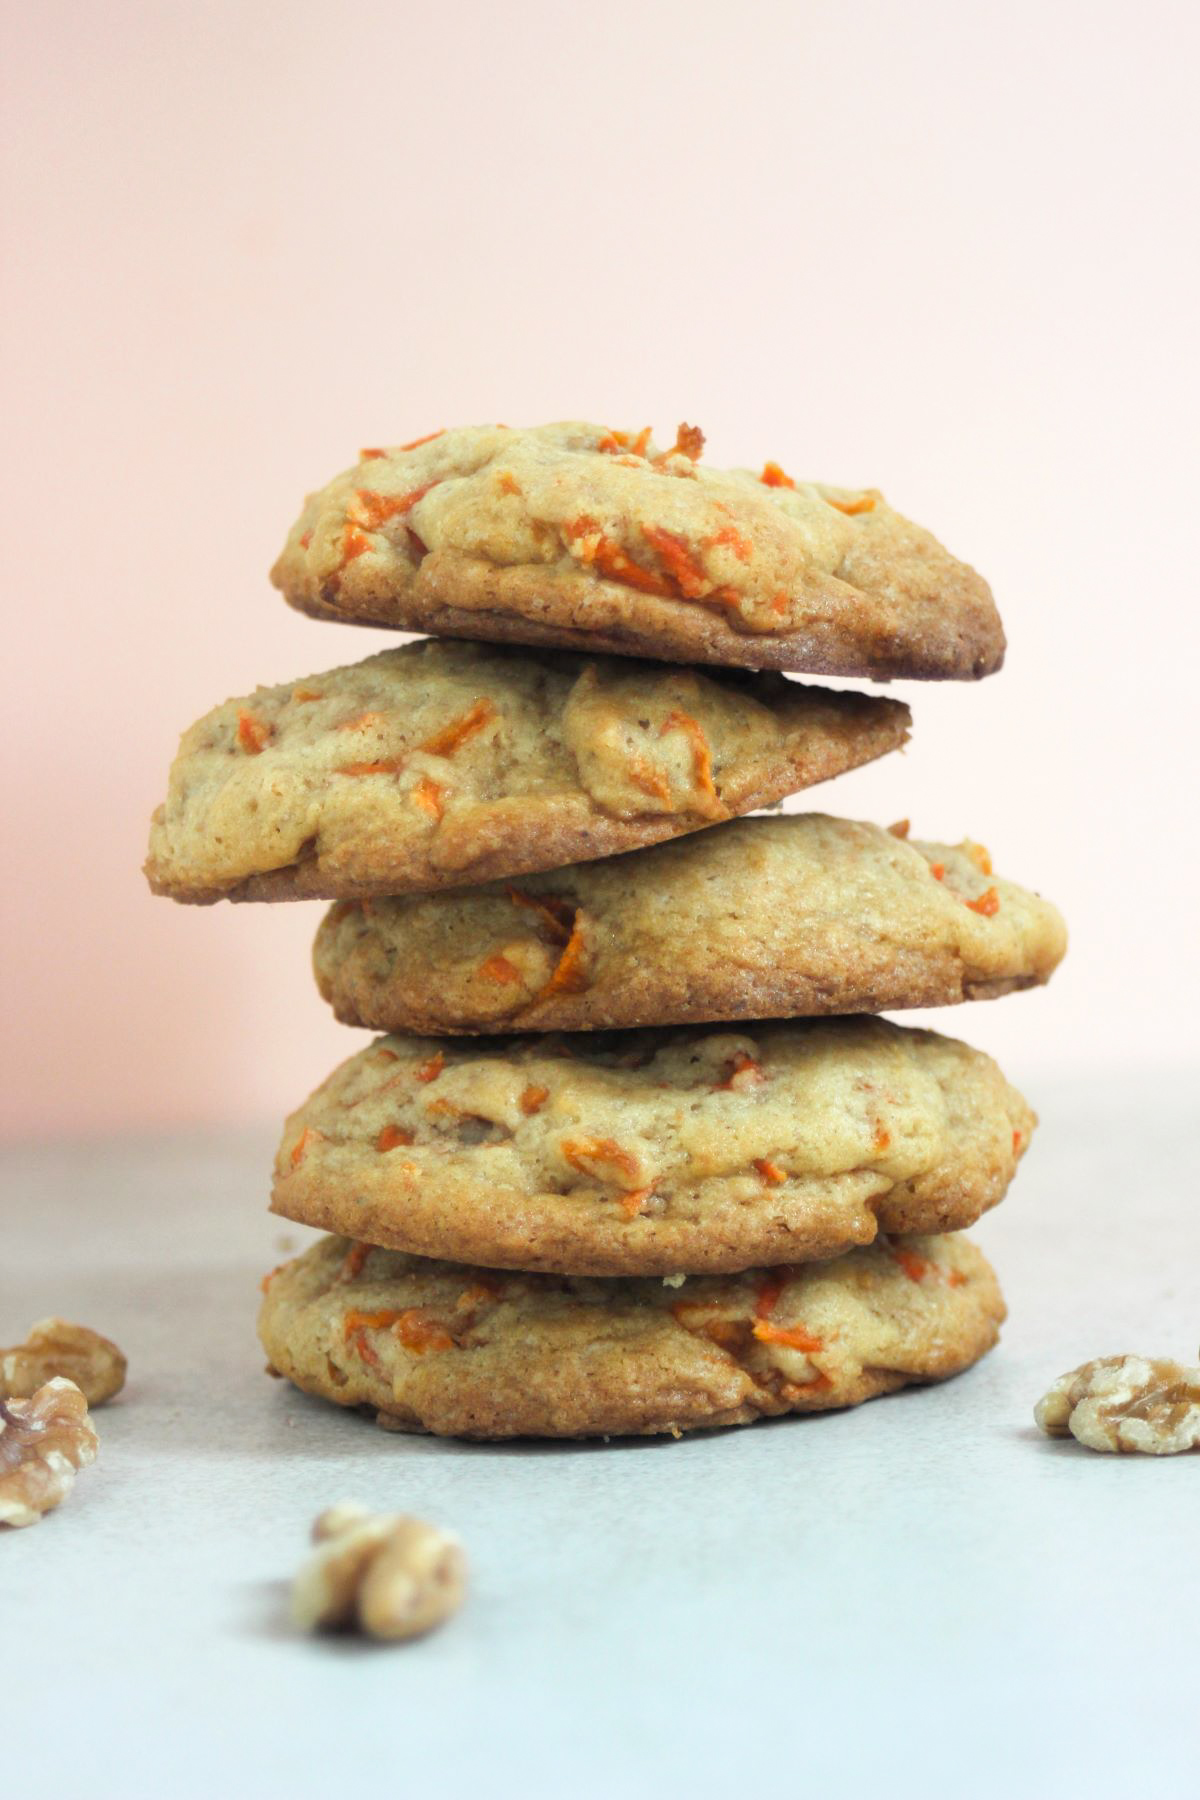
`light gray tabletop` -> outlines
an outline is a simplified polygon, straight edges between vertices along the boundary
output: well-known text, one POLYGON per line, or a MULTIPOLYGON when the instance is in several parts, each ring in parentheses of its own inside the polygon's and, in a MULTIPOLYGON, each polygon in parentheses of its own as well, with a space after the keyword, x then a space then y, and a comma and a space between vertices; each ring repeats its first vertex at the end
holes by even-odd
POLYGON ((127 1393, 97 1416, 102 1453, 58 1515, 0 1539, 0 1789, 14 1797, 267 1796, 597 1795, 926 1796, 1196 1794, 1200 1457, 1108 1459, 1039 1438, 1030 1408, 1051 1378, 1084 1358, 1129 1348, 1193 1358, 1200 1338, 1194 1080, 1029 1084, 1045 1122, 1008 1203, 975 1232, 997 1264, 1012 1308, 1002 1347, 966 1377, 839 1415, 664 1442, 488 1448, 391 1435, 266 1379, 253 1328, 258 1275, 308 1238, 262 1212, 274 1133, 7 1152, 0 1212, 0 1341, 19 1339, 32 1319, 56 1311, 114 1335, 131 1358, 127 1393), (434 1638, 396 1649, 298 1638, 286 1623, 286 1589, 316 1510, 342 1496, 423 1514, 458 1530, 473 1560, 473 1588, 465 1611, 434 1638))

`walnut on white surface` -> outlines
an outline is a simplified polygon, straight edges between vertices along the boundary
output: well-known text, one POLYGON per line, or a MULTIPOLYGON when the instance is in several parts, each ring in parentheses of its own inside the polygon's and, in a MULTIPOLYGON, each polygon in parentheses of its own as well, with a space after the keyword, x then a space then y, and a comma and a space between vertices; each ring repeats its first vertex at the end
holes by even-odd
POLYGON ((27 1399, 52 1378, 65 1377, 80 1389, 90 1407, 97 1407, 120 1392, 125 1382, 127 1359, 115 1343, 93 1330, 53 1316, 33 1324, 23 1345, 0 1351, 0 1397, 27 1399))
POLYGON ((50 1380, 28 1399, 0 1400, 0 1525, 22 1527, 36 1523, 44 1514, 58 1506, 71 1490, 77 1470, 91 1463, 97 1454, 98 1438, 88 1416, 87 1400, 72 1381, 60 1377, 50 1380))
POLYGON ((1188 1367, 1172 1360, 1126 1355, 1095 1359, 1061 1377, 1035 1408, 1035 1421, 1049 1436, 1071 1436, 1095 1451, 1169 1455, 1200 1448, 1200 1367, 1188 1367))
POLYGON ((395 1642, 421 1635, 447 1619, 463 1602, 466 1580, 466 1560, 458 1539, 423 1521, 403 1515, 377 1515, 354 1503, 343 1502, 320 1513, 311 1532, 318 1549, 296 1576, 292 1597, 293 1620, 303 1629, 345 1629, 355 1625, 369 1637, 395 1642))

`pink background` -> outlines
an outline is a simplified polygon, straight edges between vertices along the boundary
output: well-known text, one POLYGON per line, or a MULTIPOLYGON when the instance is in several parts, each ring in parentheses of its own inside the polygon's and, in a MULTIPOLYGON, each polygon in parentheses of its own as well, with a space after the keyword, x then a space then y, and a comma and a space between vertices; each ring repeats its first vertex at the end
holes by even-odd
POLYGON ((941 1024, 1000 1054, 1014 1079, 1117 1062, 1152 1071, 1196 1049, 1194 664, 1196 660, 1197 174, 1194 85, 1200 11, 1189 4, 701 4, 329 5, 256 1, 187 5, 7 5, 4 146, 8 254, 3 495, 7 665, 2 721, 6 798, 4 1131, 63 1134, 282 1114, 361 1040, 328 1019, 306 972, 317 907, 182 909, 148 897, 138 868, 178 731, 225 695, 354 659, 382 640, 294 617, 264 576, 303 493, 352 459, 357 447, 467 422, 589 416, 620 426, 702 424, 713 463, 762 461, 846 484, 874 483, 989 576, 1010 632, 1009 668, 980 687, 909 688, 916 728, 910 752, 815 794, 814 805, 990 843, 1000 869, 1055 896, 1074 927, 1073 958, 1048 992, 942 1015, 941 1024))

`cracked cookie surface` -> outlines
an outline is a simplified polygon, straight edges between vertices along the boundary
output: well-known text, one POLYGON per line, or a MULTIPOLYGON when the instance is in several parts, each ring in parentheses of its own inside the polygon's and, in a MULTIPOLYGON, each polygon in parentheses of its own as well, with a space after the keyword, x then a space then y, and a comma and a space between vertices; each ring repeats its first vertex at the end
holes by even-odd
POLYGON ((371 1408, 392 1428, 482 1439, 666 1433, 751 1422, 760 1417, 851 1406, 907 1385, 951 1377, 979 1359, 996 1341, 1005 1308, 995 1277, 979 1250, 960 1235, 883 1240, 829 1262, 675 1281, 600 1281, 491 1271, 420 1259, 340 1238, 326 1238, 267 1278, 258 1329, 272 1368, 301 1388, 345 1406, 371 1408))
POLYGON ((890 700, 803 686, 776 675, 695 671, 629 660, 428 640, 224 703, 187 730, 170 773, 168 796, 153 818, 147 874, 154 891, 182 901, 263 900, 405 893, 529 872, 655 843, 766 805, 900 746, 907 735, 908 708, 890 700))
POLYGON ((342 1021, 378 1029, 446 1034, 509 1030, 570 1030, 892 1010, 990 997, 1046 981, 1066 951, 1065 925, 1054 906, 994 874, 983 846, 910 842, 881 827, 809 813, 741 820, 670 843, 598 862, 441 895, 343 904, 328 913, 318 932, 314 960, 319 989, 342 1021))
POLYGON ((347 1061, 287 1120, 276 1159, 272 1209, 300 1223, 409 1252, 507 1268, 601 1275, 720 1271, 832 1256, 885 1234, 960 1230, 1002 1199, 1035 1128, 1032 1111, 990 1058, 955 1040, 874 1018, 777 1023, 743 1031, 723 1028, 488 1040, 383 1038, 347 1061))
POLYGON ((578 421, 521 430, 487 426, 439 432, 404 447, 364 451, 360 463, 308 498, 271 575, 289 603, 316 616, 459 636, 709 663, 878 678, 975 678, 997 670, 1005 653, 1002 627, 986 582, 924 530, 891 509, 878 492, 799 481, 769 461, 760 472, 712 470, 700 461, 703 433, 682 426, 672 449, 659 452, 649 438, 578 421))

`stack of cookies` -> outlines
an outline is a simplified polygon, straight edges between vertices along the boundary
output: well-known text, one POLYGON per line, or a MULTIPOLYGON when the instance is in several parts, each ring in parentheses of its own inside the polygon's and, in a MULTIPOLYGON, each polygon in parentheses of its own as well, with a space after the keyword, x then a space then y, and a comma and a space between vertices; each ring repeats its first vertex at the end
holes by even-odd
POLYGON ((797 482, 771 461, 758 473, 707 470, 699 431, 685 425, 665 452, 641 434, 571 425, 453 430, 363 459, 307 502, 272 576, 290 603, 321 618, 428 631, 435 636, 225 703, 186 733, 153 827, 147 872, 154 890, 181 901, 331 899, 314 950, 317 986, 343 1022, 384 1033, 346 1060, 286 1123, 276 1165, 273 1210, 330 1234, 267 1279, 259 1329, 273 1368, 301 1387, 402 1429, 485 1437, 671 1432, 846 1405, 963 1370, 994 1344, 1004 1308, 992 1270, 960 1231, 1002 1198, 1030 1139, 1034 1115, 989 1058, 948 1037, 883 1021, 880 1012, 992 997, 1046 981, 1066 948, 1062 919, 1048 903, 997 875, 980 844, 945 845, 815 812, 746 817, 904 744, 910 715, 899 701, 799 684, 779 671, 885 678, 975 678, 999 668, 1004 638, 986 583, 875 493, 797 482))

